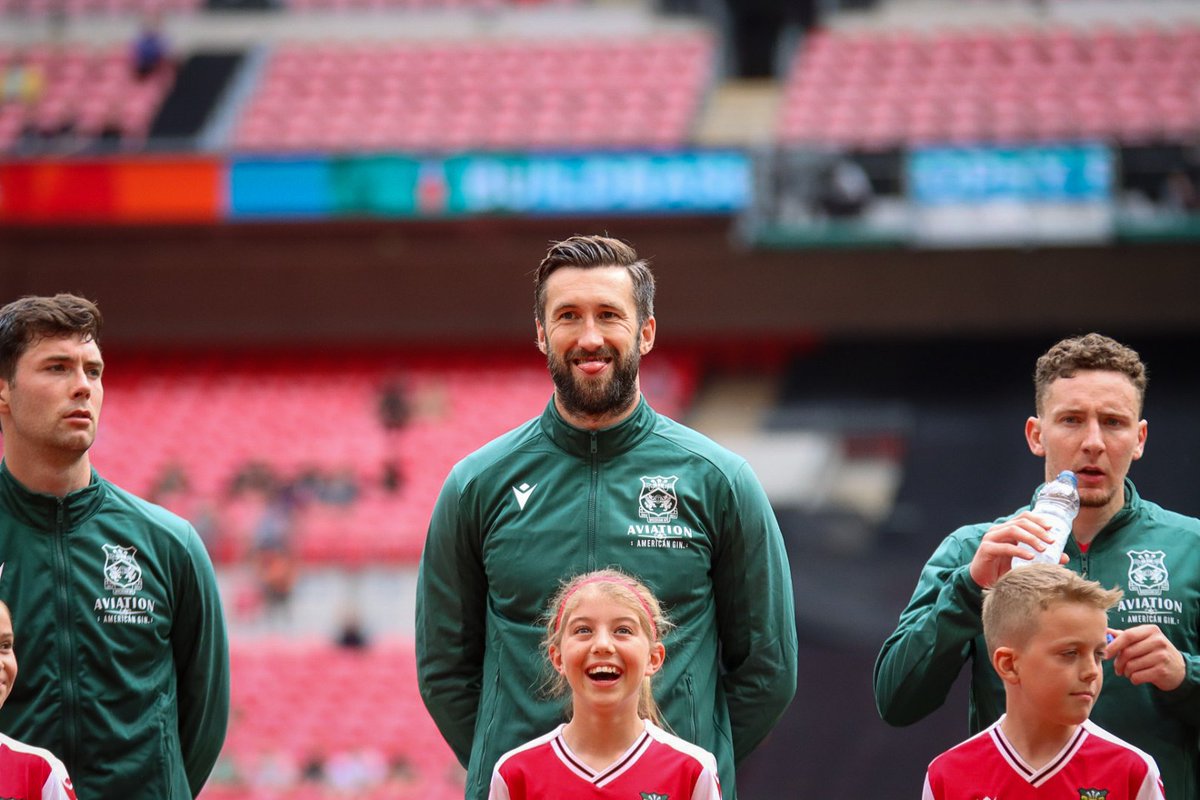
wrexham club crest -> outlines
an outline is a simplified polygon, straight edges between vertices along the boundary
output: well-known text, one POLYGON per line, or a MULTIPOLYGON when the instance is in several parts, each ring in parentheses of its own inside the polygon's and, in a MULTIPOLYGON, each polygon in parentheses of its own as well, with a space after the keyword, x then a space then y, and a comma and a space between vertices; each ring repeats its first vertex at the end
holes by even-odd
POLYGON ((1131 561, 1129 572, 1129 588, 1141 596, 1159 596, 1169 589, 1169 577, 1165 562, 1165 553, 1161 551, 1128 551, 1128 555, 1131 561))
POLYGON ((669 800, 669 796, 665 794, 650 792, 640 792, 641 798, 643 800, 669 800))
POLYGON ((639 498, 639 516, 643 518, 650 524, 667 524, 678 517, 678 501, 675 491, 677 476, 657 476, 653 477, 643 476, 641 492, 639 498))
POLYGON ((103 573, 105 578, 104 587, 115 595, 132 595, 141 590, 143 586, 142 571, 135 558, 136 548, 106 544, 102 545, 106 558, 103 573))
POLYGON ((1109 793, 1108 789, 1080 788, 1079 791, 1079 800, 1106 800, 1109 793))

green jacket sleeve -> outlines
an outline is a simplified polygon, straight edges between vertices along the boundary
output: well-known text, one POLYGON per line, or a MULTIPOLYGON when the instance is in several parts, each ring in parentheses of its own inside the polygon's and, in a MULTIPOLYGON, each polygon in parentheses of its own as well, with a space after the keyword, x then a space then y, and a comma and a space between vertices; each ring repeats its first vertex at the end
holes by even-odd
POLYGON ((1183 652, 1186 673, 1182 684, 1171 692, 1161 692, 1162 704, 1166 711, 1193 726, 1200 726, 1200 656, 1183 652))
POLYGON ((197 797, 213 768, 224 743, 229 718, 230 698, 230 664, 227 634, 213 567, 201 539, 189 524, 185 542, 185 559, 176 579, 178 587, 176 617, 171 639, 177 680, 179 739, 191 795, 197 797))
POLYGON ((763 740, 782 715, 795 694, 797 677, 797 639, 790 567, 779 527, 762 487, 748 465, 743 465, 733 478, 732 492, 713 565, 713 582, 723 670, 723 685, 731 722, 735 759, 740 762, 763 740))
POLYGON ((461 508, 462 499, 456 475, 452 472, 442 489, 433 512, 419 569, 417 590, 415 643, 419 689, 426 707, 442 735, 464 767, 468 766, 481 694, 485 642, 487 585, 474 521, 461 508))
POLYGON ((954 681, 970 655, 972 641, 982 633, 981 611, 982 590, 969 575, 969 565, 974 552, 961 535, 955 534, 943 541, 924 567, 912 598, 900 616, 898 627, 884 644, 874 667, 874 686, 877 709, 884 720, 893 725, 906 725, 916 722, 942 705, 954 681))

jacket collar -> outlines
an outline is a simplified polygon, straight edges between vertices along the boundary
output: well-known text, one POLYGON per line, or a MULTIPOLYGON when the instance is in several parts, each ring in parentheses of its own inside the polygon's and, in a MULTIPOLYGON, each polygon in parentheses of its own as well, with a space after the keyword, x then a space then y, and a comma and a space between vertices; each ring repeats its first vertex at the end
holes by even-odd
POLYGON ((552 397, 540 419, 540 426, 544 434, 558 447, 569 454, 590 458, 593 453, 601 460, 606 460, 630 450, 650 433, 656 423, 657 414, 641 396, 637 406, 629 417, 612 427, 591 431, 578 428, 565 421, 558 412, 552 397))
POLYGON ((104 498, 104 485, 93 467, 91 471, 90 484, 61 498, 29 490, 12 475, 5 462, 0 461, 0 505, 22 523, 34 528, 50 532, 57 530, 69 531, 77 528, 96 513, 104 498))
POLYGON ((1098 533, 1094 540, 1093 544, 1102 537, 1107 540, 1116 534, 1129 523, 1136 518, 1142 505, 1142 501, 1131 480, 1127 477, 1124 482, 1124 489, 1125 501, 1123 506, 1106 524, 1098 533))

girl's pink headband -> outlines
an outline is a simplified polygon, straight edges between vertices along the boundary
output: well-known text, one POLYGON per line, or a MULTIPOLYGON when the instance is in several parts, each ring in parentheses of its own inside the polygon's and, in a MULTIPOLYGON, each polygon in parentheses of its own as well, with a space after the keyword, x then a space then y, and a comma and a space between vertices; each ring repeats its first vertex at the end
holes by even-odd
POLYGON ((632 581, 610 576, 594 576, 585 579, 576 584, 564 597, 558 610, 555 621, 554 630, 557 634, 560 627, 565 609, 568 601, 579 589, 589 584, 602 583, 611 583, 623 586, 630 590, 645 612, 650 625, 653 638, 657 642, 658 634, 656 622, 649 606, 638 591, 638 585, 632 581))

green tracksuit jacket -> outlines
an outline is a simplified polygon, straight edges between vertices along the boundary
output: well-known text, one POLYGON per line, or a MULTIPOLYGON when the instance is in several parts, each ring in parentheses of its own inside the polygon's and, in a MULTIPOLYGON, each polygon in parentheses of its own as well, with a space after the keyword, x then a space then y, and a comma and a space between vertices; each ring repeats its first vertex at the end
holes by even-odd
MULTIPOLYGON (((1150 685, 1136 686, 1112 673, 1111 661, 1104 664, 1104 685, 1091 717, 1097 724, 1154 756, 1163 776, 1166 796, 1172 800, 1200 799, 1200 580, 1200 520, 1167 511, 1139 497, 1131 481, 1125 481, 1126 504, 1095 538, 1084 555, 1072 537, 1066 548, 1071 569, 1106 586, 1122 588, 1125 598, 1109 614, 1109 625, 1119 630, 1143 624, 1157 624, 1186 660, 1187 674, 1182 686, 1166 693, 1150 685)), ((961 528, 945 539, 926 564, 911 601, 900 616, 898 629, 886 640, 874 668, 876 704, 884 720, 897 726, 914 723, 941 705, 965 661, 972 661, 969 720, 972 735, 993 722, 1005 711, 1004 689, 991 666, 982 634, 981 613, 982 593, 969 574, 969 564, 985 531, 995 522, 961 528)))
POLYGON ((81 800, 183 800, 196 796, 210 773, 224 741, 229 709, 229 659, 226 634, 212 566, 200 539, 188 522, 116 487, 93 472, 91 485, 62 499, 27 491, 0 463, 0 596, 12 610, 19 670, 14 690, 0 711, 0 730, 25 742, 46 748, 64 760, 81 800))
POLYGON ((790 571, 780 531, 763 490, 746 462, 698 433, 655 413, 643 399, 631 417, 606 431, 588 432, 565 424, 551 401, 543 414, 476 451, 453 468, 436 503, 422 559, 418 584, 416 644, 420 689, 427 708, 468 773, 466 798, 486 798, 492 766, 502 753, 550 730, 563 719, 564 702, 546 698, 541 690, 549 671, 541 643, 547 603, 564 578, 614 564, 647 582, 678 627, 665 639, 666 661, 654 684, 657 701, 672 731, 716 754, 726 799, 735 795, 734 764, 752 750, 779 719, 795 692, 797 647, 790 571))

